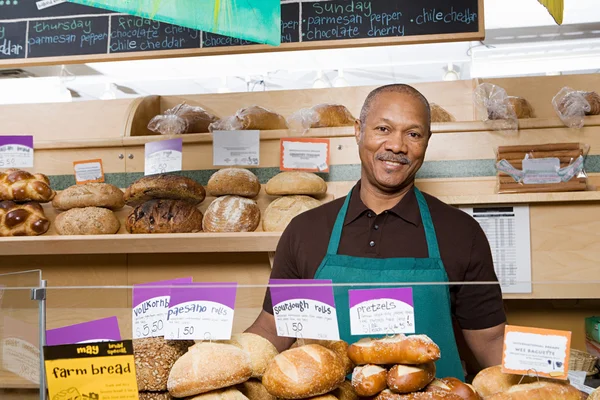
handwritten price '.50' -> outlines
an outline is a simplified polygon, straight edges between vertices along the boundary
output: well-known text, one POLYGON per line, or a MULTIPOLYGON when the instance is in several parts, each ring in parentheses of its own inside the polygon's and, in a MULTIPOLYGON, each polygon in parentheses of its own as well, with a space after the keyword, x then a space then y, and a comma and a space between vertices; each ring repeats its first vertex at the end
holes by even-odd
POLYGON ((156 174, 161 173, 165 173, 167 168, 167 164, 165 163, 160 163, 152 165, 151 169, 151 173, 156 174))
POLYGON ((145 324, 141 327, 138 326, 136 329, 136 336, 139 337, 147 337, 152 333, 154 334, 162 331, 164 326, 164 324, 162 320, 157 320, 159 321, 154 321, 151 325, 147 324, 145 324))

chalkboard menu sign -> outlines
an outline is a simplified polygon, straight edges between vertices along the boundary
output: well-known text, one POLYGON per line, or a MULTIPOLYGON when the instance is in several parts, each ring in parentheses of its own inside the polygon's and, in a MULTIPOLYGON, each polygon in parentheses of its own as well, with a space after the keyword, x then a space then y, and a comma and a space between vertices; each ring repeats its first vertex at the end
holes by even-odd
POLYGON ((320 0, 283 0, 281 4, 281 46, 276 48, 207 32, 202 32, 133 16, 56 0, 0 0, 0 67, 8 65, 33 65, 48 61, 43 59, 50 57, 57 63, 161 57, 277 50, 289 50, 465 40, 483 39, 483 0, 320 0))

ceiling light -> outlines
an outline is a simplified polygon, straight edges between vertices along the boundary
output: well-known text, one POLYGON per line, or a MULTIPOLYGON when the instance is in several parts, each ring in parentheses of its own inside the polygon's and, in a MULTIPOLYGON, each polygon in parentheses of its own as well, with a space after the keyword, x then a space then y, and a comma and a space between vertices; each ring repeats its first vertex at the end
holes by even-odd
POLYGON ((338 76, 334 79, 333 84, 334 87, 348 87, 349 85, 348 81, 344 78, 344 73, 343 69, 339 69, 338 72, 338 76))
POLYGON ((454 66, 452 62, 449 62, 446 68, 445 67, 446 72, 443 76, 443 80, 446 81, 455 81, 460 79, 459 73, 455 71, 454 66))
POLYGON ((329 86, 325 80, 323 78, 323 74, 321 70, 318 70, 317 73, 317 77, 314 82, 313 84, 313 88, 317 89, 330 87, 329 86))
POLYGON ((117 99, 117 89, 115 84, 111 83, 105 83, 105 86, 104 91, 100 97, 101 100, 112 100, 117 99))

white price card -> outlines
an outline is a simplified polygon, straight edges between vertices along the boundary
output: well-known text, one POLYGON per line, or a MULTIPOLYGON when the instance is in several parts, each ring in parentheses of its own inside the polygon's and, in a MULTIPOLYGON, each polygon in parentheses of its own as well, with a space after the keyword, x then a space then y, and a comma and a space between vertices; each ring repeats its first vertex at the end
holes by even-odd
POLYGON ((283 171, 297 171, 320 172, 329 172, 329 155, 330 143, 329 139, 303 138, 288 138, 280 140, 280 169, 283 171))
POLYGON ((34 166, 34 153, 33 136, 0 136, 0 169, 9 168, 30 168, 34 166))
POLYGON ((68 0, 41 0, 36 2, 37 10, 41 10, 60 4, 64 3, 68 0))
POLYGON ((160 174, 170 172, 182 171, 182 138, 145 143, 145 165, 144 169, 145 175, 149 175, 160 174))
POLYGON ((331 280, 290 280, 270 279, 270 290, 276 327, 278 336, 308 339, 339 340, 339 330, 331 280))
POLYGON ((528 375, 535 375, 542 377, 566 380, 568 375, 571 339, 571 332, 527 327, 522 327, 507 325, 505 329, 504 344, 502 364, 502 372, 511 374, 528 375))
POLYGON ((183 285, 172 290, 171 299, 166 321, 165 338, 169 340, 230 340, 232 332, 237 285, 236 283, 208 283, 196 284, 192 287, 183 285))
POLYGON ((95 159, 93 160, 77 161, 73 163, 76 182, 78 184, 82 184, 94 182, 104 182, 104 175, 102 163, 102 159, 95 159))
POLYGON ((387 288, 381 289, 349 290, 350 320, 352 335, 379 335, 407 333, 415 333, 415 327, 414 306, 412 288, 387 288))
POLYGON ((260 132, 257 130, 249 130, 245 131, 217 131, 213 132, 213 166, 258 166, 260 161, 259 152, 260 154, 260 132))
POLYGON ((192 277, 134 285, 133 292, 132 324, 133 330, 132 339, 164 336, 164 330, 169 304, 171 290, 171 286, 192 283, 192 277))

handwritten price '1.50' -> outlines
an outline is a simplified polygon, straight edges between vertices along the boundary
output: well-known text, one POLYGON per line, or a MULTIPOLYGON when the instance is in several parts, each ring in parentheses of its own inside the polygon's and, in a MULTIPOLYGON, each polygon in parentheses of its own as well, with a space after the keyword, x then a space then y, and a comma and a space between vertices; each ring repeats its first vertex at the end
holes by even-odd
POLYGON ((164 324, 162 320, 157 320, 159 321, 154 321, 151 326, 147 324, 144 324, 141 328, 141 330, 139 326, 136 330, 136 333, 137 337, 147 337, 152 333, 156 333, 163 330, 164 324))
POLYGON ((194 334, 194 327, 192 326, 188 326, 184 327, 182 328, 184 329, 178 328, 177 333, 177 338, 185 337, 190 336, 194 334))

